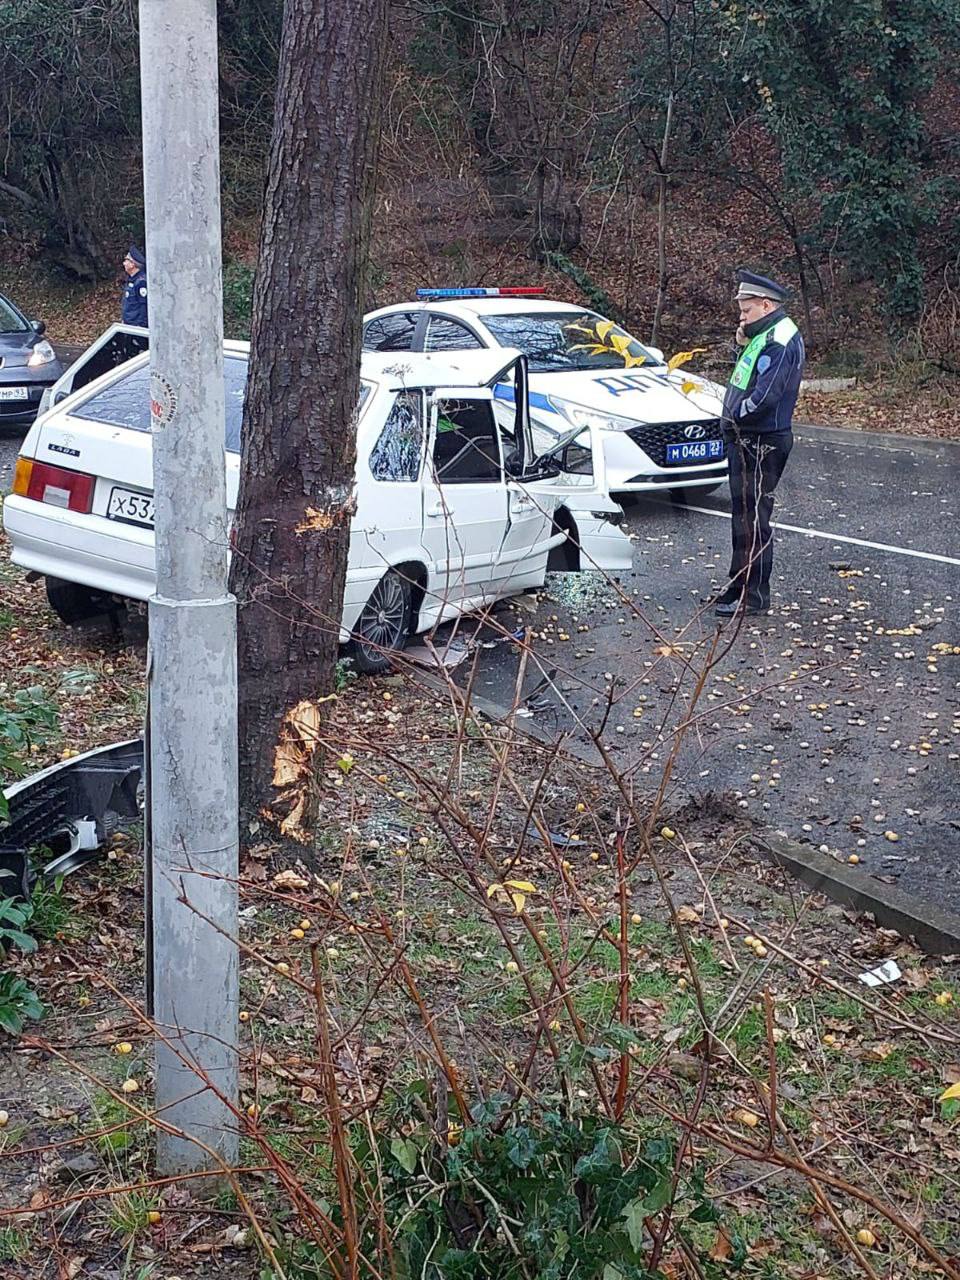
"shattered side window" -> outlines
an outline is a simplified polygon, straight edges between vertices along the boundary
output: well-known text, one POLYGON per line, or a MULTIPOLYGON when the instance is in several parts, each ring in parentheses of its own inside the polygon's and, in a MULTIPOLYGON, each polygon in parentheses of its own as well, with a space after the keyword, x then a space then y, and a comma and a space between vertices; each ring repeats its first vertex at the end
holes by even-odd
POLYGON ((439 351, 473 349, 482 348, 483 345, 473 332, 465 325, 446 317, 430 316, 424 347, 428 351, 439 351))
POLYGON ((400 392, 397 396, 380 436, 371 452, 369 464, 373 478, 383 481, 415 481, 419 478, 423 448, 423 419, 420 393, 414 392, 400 392))
POLYGON ((388 314, 370 321, 364 326, 362 347, 364 351, 381 352, 406 351, 411 350, 420 312, 401 312, 388 314))

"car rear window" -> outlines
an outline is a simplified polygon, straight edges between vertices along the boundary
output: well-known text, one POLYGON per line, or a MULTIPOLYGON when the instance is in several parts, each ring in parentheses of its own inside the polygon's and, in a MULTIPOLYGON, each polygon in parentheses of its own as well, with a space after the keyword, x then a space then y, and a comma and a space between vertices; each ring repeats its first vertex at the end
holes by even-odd
MULTIPOLYGON (((151 431, 150 396, 150 367, 146 363, 90 397, 72 411, 72 416, 82 419, 143 432, 151 431)), ((247 370, 247 360, 227 357, 224 362, 225 406, 225 449, 235 452, 240 452, 240 435, 247 370)))

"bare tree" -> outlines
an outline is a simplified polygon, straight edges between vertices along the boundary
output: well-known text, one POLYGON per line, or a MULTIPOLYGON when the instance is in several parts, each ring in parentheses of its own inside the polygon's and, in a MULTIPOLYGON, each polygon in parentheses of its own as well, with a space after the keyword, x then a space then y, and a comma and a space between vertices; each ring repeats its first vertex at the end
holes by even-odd
POLYGON ((635 132, 653 164, 656 178, 658 206, 657 221, 657 290, 655 308, 650 331, 650 343, 657 344, 669 283, 667 237, 668 215, 668 190, 675 162, 674 152, 679 114, 684 106, 683 100, 701 58, 705 56, 703 32, 702 0, 642 0, 647 17, 640 25, 639 32, 642 48, 637 67, 640 84, 629 107, 635 132))
POLYGON ((316 728, 319 701, 333 687, 352 512, 360 345, 360 291, 366 265, 386 30, 386 0, 287 0, 284 14, 275 115, 254 296, 250 374, 244 417, 243 457, 231 584, 239 599, 240 797, 242 818, 265 814, 286 834, 302 837, 311 817, 311 786, 293 786, 282 761, 316 728))

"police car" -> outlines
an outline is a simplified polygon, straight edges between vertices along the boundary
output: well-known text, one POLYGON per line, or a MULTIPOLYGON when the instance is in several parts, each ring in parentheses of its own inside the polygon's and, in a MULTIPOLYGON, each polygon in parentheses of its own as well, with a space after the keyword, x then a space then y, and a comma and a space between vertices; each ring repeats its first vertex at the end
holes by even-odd
MULTIPOLYGON (((387 306, 364 317, 363 344, 365 352, 446 351, 503 347, 521 349, 529 361, 531 413, 540 430, 561 436, 574 427, 589 428, 602 445, 604 474, 608 492, 623 495, 684 488, 708 492, 727 478, 721 420, 723 388, 680 368, 669 368, 662 351, 643 345, 615 323, 588 309, 542 298, 540 288, 418 288, 416 302, 387 306)), ((505 384, 495 393, 509 402, 513 390, 505 384)))

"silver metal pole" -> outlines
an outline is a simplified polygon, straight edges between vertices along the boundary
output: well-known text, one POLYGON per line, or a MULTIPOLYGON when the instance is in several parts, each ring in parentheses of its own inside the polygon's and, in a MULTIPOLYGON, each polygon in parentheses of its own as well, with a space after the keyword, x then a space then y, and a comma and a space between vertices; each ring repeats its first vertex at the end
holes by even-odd
POLYGON ((236 1163, 239 1133, 226 1101, 236 1102, 238 1083, 237 1027, 238 983, 236 874, 238 861, 236 641, 236 601, 227 592, 227 536, 225 476, 216 0, 139 0, 156 535, 157 590, 149 605, 149 665, 154 1016, 159 1029, 156 1051, 156 1104, 159 1117, 190 1135, 184 1139, 157 1131, 157 1167, 161 1176, 218 1167, 192 1136, 229 1164, 236 1163))

